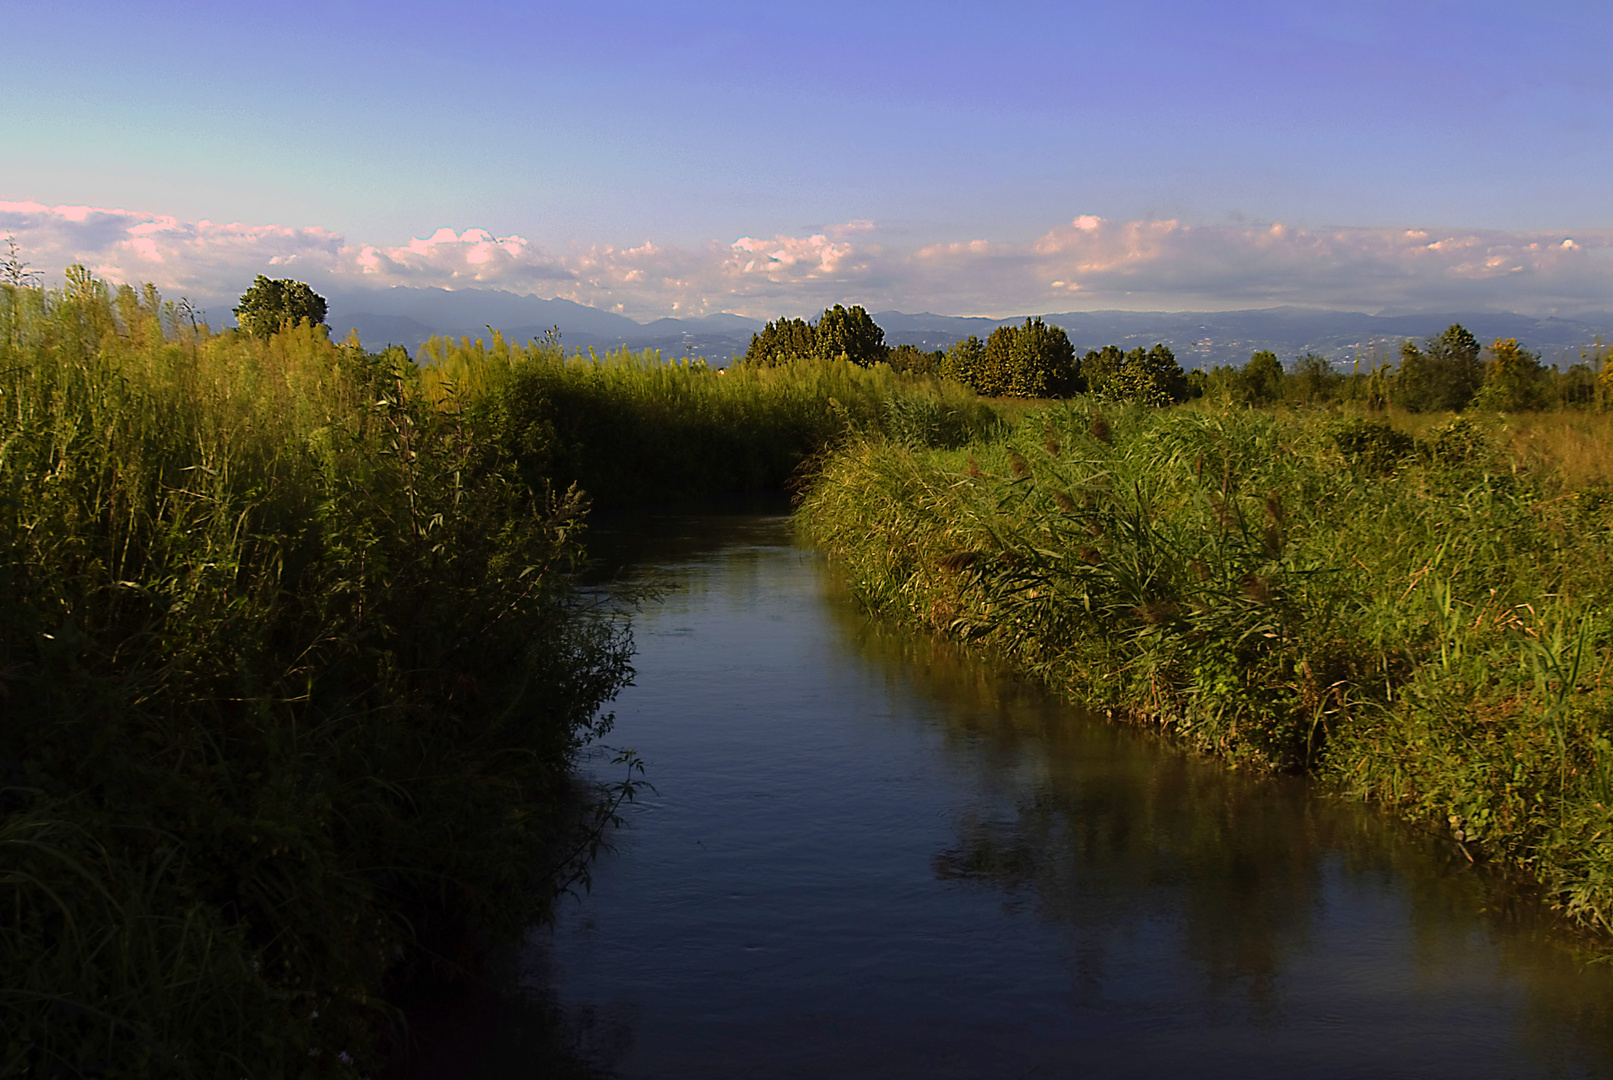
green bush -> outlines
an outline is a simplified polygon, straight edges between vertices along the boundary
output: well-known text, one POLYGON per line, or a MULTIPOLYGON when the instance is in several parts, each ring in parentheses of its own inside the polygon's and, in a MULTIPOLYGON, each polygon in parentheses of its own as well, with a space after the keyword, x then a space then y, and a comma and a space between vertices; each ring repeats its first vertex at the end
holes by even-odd
POLYGON ((1354 468, 1369 475, 1387 476, 1411 456, 1415 447, 1415 439, 1383 422, 1354 417, 1337 424, 1332 433, 1332 441, 1348 463, 1354 468))

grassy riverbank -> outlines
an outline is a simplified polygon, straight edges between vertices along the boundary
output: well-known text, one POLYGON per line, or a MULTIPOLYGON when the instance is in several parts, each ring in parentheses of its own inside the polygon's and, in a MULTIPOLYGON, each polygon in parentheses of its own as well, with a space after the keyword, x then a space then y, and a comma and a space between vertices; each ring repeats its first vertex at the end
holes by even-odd
POLYGON ((1538 417, 1524 433, 1510 419, 1443 419, 1414 436, 1373 419, 1312 413, 1130 408, 1073 401, 1026 414, 1000 437, 955 450, 923 450, 867 438, 828 460, 800 509, 804 530, 836 558, 866 605, 1001 653, 1062 690, 1246 767, 1310 771, 1349 794, 1381 801, 1446 831, 1471 853, 1527 866, 1571 915, 1607 930, 1613 915, 1613 623, 1613 495, 1585 441, 1610 449, 1605 425, 1567 435, 1538 417))
POLYGON ((151 291, 109 290, 77 271, 60 292, 6 288, 0 296, 0 1009, 0 1074, 63 1076, 290 1076, 374 1071, 379 1036, 395 1018, 390 989, 413 972, 452 964, 545 918, 558 889, 584 869, 610 794, 579 792, 569 768, 577 749, 607 731, 599 711, 629 676, 629 643, 618 625, 591 612, 572 589, 588 503, 686 496, 783 484, 808 457, 856 429, 946 446, 983 433, 995 414, 961 395, 840 364, 727 374, 635 356, 565 361, 555 346, 436 342, 435 364, 420 368, 399 350, 374 355, 305 325, 264 340, 195 324, 151 291))

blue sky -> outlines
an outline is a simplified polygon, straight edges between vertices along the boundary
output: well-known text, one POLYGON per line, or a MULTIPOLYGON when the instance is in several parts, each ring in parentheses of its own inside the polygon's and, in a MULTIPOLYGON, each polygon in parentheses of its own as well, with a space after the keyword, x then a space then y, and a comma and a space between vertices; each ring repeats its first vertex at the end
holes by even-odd
POLYGON ((826 298, 981 314, 1094 307, 1236 307, 1288 302, 1373 308, 1459 304, 1538 311, 1613 308, 1609 289, 1613 225, 1613 6, 1602 4, 821 3, 813 4, 109 4, 15 0, 8 4, 7 106, 0 120, 0 222, 51 271, 78 257, 101 270, 184 288, 275 266, 372 284, 481 285, 572 297, 639 316, 703 310, 814 311, 826 298), (1464 259, 1424 257, 1431 243, 1463 248, 1464 259), (57 207, 115 211, 74 222, 57 207))

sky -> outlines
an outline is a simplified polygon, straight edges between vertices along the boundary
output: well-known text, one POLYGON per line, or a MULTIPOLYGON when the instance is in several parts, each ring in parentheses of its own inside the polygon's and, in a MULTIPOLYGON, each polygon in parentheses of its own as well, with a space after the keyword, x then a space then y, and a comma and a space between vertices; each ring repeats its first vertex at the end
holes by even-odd
POLYGON ((0 114, 0 229, 49 280, 77 261, 106 277, 204 298, 237 294, 259 272, 347 291, 396 285, 493 288, 575 300, 640 319, 730 311, 757 317, 810 314, 833 302, 971 316, 1082 310, 1217 310, 1297 304, 1366 311, 1494 310, 1567 314, 1613 311, 1613 6, 1602 3, 1030 3, 455 3, 284 2, 258 5, 7 0, 6 107, 0 114))

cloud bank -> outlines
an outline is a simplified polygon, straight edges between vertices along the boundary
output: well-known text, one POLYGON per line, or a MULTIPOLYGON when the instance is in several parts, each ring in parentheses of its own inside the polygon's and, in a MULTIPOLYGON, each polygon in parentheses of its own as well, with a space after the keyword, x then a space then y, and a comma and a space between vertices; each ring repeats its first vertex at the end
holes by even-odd
POLYGON ((1089 310, 1217 310, 1293 304, 1359 311, 1507 311, 1535 315, 1572 315, 1613 309, 1613 229, 1560 233, 1373 227, 1302 229, 1276 224, 1191 225, 1172 220, 1120 222, 1080 215, 1026 244, 979 240, 901 248, 882 243, 874 222, 856 221, 806 236, 745 237, 696 247, 594 245, 547 252, 519 236, 500 237, 480 228, 442 228, 395 248, 361 243, 321 227, 192 222, 141 211, 0 201, 0 234, 14 235, 24 258, 53 281, 73 262, 115 282, 152 282, 168 293, 203 300, 230 299, 258 273, 295 278, 344 293, 393 286, 494 289, 574 301, 640 319, 727 311, 758 317, 810 313, 841 300, 880 309, 1008 316, 1023 312, 1089 310))

